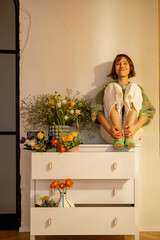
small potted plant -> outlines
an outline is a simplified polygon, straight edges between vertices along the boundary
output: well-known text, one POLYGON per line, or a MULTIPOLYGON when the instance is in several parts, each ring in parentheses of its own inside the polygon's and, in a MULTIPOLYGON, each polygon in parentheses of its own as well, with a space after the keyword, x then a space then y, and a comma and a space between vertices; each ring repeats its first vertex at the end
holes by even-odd
POLYGON ((56 146, 58 152, 59 151, 61 153, 65 152, 63 151, 72 152, 79 152, 79 146, 81 143, 81 138, 79 134, 79 129, 78 118, 77 121, 77 130, 78 130, 77 132, 73 132, 66 135, 66 133, 65 135, 61 129, 61 136, 59 138, 55 137, 53 138, 51 142, 53 146, 56 146))
POLYGON ((51 200, 49 196, 45 196, 41 198, 36 201, 35 207, 55 207, 56 204, 53 200, 52 198, 51 200))
POLYGON ((55 147, 55 145, 52 145, 52 141, 53 137, 52 136, 50 137, 46 140, 43 132, 36 132, 38 133, 33 132, 29 134, 27 134, 27 138, 22 137, 20 141, 21 144, 24 144, 24 149, 31 150, 38 152, 46 152, 47 150, 55 147))
POLYGON ((39 132, 35 135, 36 134, 31 134, 27 136, 27 138, 22 137, 20 141, 21 144, 24 144, 24 149, 30 150, 34 150, 38 152, 46 152, 50 147, 51 149, 51 142, 48 138, 48 140, 45 140, 44 133, 40 131, 41 132, 39 132))

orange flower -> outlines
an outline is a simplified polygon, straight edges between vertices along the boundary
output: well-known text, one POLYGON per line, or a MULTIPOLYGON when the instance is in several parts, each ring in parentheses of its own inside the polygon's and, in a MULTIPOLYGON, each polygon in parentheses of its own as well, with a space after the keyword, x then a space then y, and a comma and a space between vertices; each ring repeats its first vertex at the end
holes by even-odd
POLYGON ((50 188, 56 188, 58 186, 59 182, 57 179, 56 181, 55 181, 50 184, 50 188))
POLYGON ((59 140, 58 138, 54 137, 51 142, 53 146, 58 144, 59 140))
POLYGON ((49 196, 44 196, 43 198, 44 202, 45 200, 49 200, 49 196))
POLYGON ((58 149, 59 152, 62 153, 66 150, 64 143, 60 143, 62 144, 59 144, 58 149))
POLYGON ((65 106, 68 110, 69 106, 69 105, 65 105, 65 106))
POLYGON ((59 186, 59 188, 63 189, 67 186, 63 183, 60 183, 59 186))
POLYGON ((65 180, 65 185, 70 188, 73 186, 73 183, 71 179, 69 178, 65 180))

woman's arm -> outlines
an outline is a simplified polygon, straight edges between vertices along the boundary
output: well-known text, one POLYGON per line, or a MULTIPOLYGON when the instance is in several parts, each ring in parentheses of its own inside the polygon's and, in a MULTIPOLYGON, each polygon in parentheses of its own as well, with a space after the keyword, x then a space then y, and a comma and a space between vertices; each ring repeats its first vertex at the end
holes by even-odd
POLYGON ((127 138, 128 136, 133 137, 140 128, 146 123, 147 119, 147 118, 146 116, 142 114, 139 118, 137 122, 134 124, 125 126, 124 133, 125 137, 127 138))
POLYGON ((145 116, 146 118, 146 120, 143 126, 145 126, 149 124, 152 120, 154 116, 155 112, 156 111, 154 106, 151 103, 149 99, 145 93, 142 87, 140 85, 139 87, 141 88, 142 94, 143 99, 142 108, 139 114, 139 119, 141 116, 145 116))
POLYGON ((146 123, 147 119, 147 117, 146 116, 142 114, 139 118, 137 122, 136 124, 135 122, 136 129, 138 130, 146 123))
POLYGON ((98 116, 98 120, 99 122, 106 131, 110 134, 110 127, 104 115, 105 114, 99 114, 98 116))

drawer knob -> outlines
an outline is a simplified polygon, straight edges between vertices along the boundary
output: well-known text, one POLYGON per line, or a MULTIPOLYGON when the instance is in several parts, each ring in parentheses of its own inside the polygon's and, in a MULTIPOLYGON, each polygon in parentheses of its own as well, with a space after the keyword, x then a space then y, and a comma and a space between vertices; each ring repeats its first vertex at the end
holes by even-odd
POLYGON ((113 166, 113 170, 116 170, 117 168, 117 162, 114 162, 113 166))
POLYGON ((52 219, 50 217, 48 220, 48 226, 51 226, 52 224, 52 219))
POLYGON ((50 162, 49 165, 49 170, 51 170, 53 166, 52 167, 52 162, 50 162))
POLYGON ((113 225, 116 226, 117 226, 118 222, 118 219, 116 217, 113 221, 113 225))
POLYGON ((117 189, 115 187, 113 190, 113 195, 116 196, 117 194, 117 189))

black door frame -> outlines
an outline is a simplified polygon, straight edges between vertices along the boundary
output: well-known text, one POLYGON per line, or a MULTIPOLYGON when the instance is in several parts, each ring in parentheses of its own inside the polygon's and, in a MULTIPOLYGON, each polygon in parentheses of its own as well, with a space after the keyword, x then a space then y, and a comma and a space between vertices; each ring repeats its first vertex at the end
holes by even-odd
POLYGON ((15 55, 16 61, 16 131, 14 132, 0 132, 0 135, 15 135, 16 137, 16 213, 14 214, 0 214, 0 230, 8 230, 19 229, 19 228, 21 224, 21 201, 20 180, 20 149, 19 145, 20 133, 20 122, 19 103, 20 105, 19 98, 19 49, 19 0, 13 0, 15 9, 15 28, 16 46, 15 50, 7 50, 3 49, 2 51, 0 48, 0 54, 11 54, 15 55))

